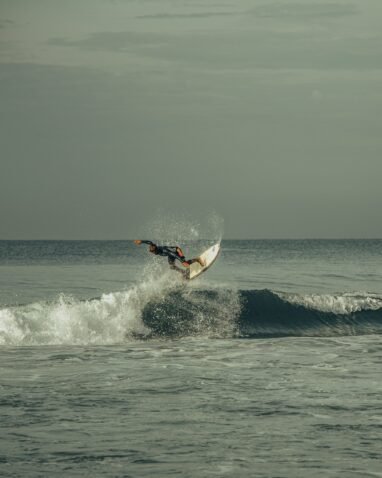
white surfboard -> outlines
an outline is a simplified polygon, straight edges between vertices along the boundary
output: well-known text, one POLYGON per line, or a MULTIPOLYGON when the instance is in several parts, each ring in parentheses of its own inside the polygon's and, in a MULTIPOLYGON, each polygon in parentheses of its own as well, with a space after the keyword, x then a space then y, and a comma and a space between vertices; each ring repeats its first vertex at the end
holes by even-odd
POLYGON ((208 269, 214 263, 218 256, 220 251, 220 243, 216 243, 205 251, 199 256, 204 262, 204 266, 201 266, 197 261, 191 264, 188 270, 187 279, 191 280, 197 277, 208 269))

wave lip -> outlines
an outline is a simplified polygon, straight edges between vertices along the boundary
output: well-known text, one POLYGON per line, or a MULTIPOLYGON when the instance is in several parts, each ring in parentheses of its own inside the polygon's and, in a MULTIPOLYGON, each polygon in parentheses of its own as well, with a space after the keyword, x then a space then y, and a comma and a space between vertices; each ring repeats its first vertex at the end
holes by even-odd
POLYGON ((303 295, 278 293, 277 296, 293 304, 301 305, 309 309, 316 309, 325 312, 340 314, 350 314, 354 312, 358 312, 364 310, 375 310, 382 309, 382 297, 377 294, 352 293, 334 294, 335 295, 327 294, 311 294, 303 295))

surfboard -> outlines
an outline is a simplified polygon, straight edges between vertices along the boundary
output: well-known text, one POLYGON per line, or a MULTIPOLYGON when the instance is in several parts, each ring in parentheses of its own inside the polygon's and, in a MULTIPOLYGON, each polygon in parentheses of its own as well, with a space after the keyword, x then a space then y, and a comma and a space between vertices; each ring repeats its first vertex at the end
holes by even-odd
POLYGON ((199 256, 204 262, 204 266, 202 266, 197 262, 192 263, 187 271, 187 279, 190 280, 194 279, 203 273, 210 268, 217 258, 220 252, 220 243, 217 243, 212 246, 206 250, 199 256))

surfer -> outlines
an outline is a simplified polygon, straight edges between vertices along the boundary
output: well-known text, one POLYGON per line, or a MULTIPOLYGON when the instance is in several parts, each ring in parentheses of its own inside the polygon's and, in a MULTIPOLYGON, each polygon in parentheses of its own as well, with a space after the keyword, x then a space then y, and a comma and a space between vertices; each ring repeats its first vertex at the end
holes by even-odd
POLYGON ((134 242, 136 245, 147 244, 149 245, 149 252, 150 252, 156 255, 164 256, 168 258, 168 262, 171 268, 179 271, 184 272, 182 270, 175 266, 175 261, 179 260, 184 267, 189 267, 192 263, 198 262, 203 268, 205 264, 203 260, 199 257, 187 260, 179 246, 159 246, 151 241, 143 240, 135 240, 134 242))

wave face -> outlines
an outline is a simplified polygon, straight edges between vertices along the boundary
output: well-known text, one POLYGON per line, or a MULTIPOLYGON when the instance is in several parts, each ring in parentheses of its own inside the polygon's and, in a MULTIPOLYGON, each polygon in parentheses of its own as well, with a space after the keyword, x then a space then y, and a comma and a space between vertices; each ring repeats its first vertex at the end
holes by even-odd
POLYGON ((222 335, 233 334, 238 337, 254 338, 300 336, 322 336, 376 334, 382 333, 382 298, 375 295, 349 294, 337 295, 297 295, 281 294, 266 290, 241 290, 235 295, 233 291, 204 290, 191 292, 187 295, 170 295, 160 302, 153 301, 144 309, 143 318, 155 335, 171 336, 176 335, 189 335, 208 330, 222 335), (224 316, 216 314, 222 311, 226 312, 224 316), (219 309, 215 307, 219 303, 219 309))
POLYGON ((138 285, 126 291, 106 294, 97 299, 82 301, 63 296, 52 302, 40 302, 27 305, 0 309, 0 345, 34 345, 65 344, 82 345, 123 343, 130 340, 158 338, 190 337, 194 336, 254 338, 311 336, 320 337, 342 335, 382 334, 382 297, 374 294, 303 295, 276 293, 269 290, 236 290, 220 288, 198 289, 171 284, 165 286, 152 282, 138 285))
POLYGON ((359 335, 366 334, 382 334, 382 297, 373 294, 369 295, 365 294, 313 295, 277 294, 267 290, 260 291, 242 291, 241 294, 243 307, 238 322, 240 336, 255 337, 311 336, 359 335))

